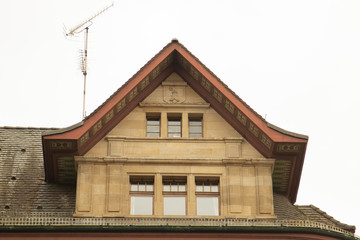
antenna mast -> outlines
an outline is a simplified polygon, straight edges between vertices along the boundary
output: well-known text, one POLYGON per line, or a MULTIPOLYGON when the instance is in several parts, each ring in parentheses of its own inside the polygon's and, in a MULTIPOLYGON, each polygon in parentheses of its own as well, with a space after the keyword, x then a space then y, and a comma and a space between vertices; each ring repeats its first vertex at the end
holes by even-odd
POLYGON ((67 33, 66 32, 66 36, 73 36, 80 33, 84 31, 84 50, 81 57, 81 70, 83 74, 84 83, 83 100, 83 119, 85 119, 85 105, 86 85, 87 67, 87 63, 88 43, 88 36, 89 28, 92 24, 92 20, 100 15, 110 8, 114 6, 114 2, 112 4, 106 7, 88 19, 79 24, 73 28, 67 33))

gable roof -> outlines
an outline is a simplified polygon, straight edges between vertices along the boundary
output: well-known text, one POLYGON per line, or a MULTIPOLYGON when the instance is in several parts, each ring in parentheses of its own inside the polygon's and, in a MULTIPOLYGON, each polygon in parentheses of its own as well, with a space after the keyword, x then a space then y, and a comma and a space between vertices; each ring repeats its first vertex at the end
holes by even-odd
POLYGON ((60 169, 59 164, 64 166, 66 161, 75 155, 84 155, 143 100, 147 96, 165 80, 171 73, 175 72, 180 76, 204 99, 237 131, 264 156, 277 159, 273 176, 274 188, 277 192, 285 194, 291 201, 295 202, 299 185, 300 179, 307 143, 307 136, 289 132, 270 124, 252 109, 189 51, 175 39, 167 45, 100 106, 80 123, 68 128, 49 133, 43 136, 43 146, 46 176, 46 180, 52 182, 60 182, 65 180, 61 178, 66 168, 60 169))

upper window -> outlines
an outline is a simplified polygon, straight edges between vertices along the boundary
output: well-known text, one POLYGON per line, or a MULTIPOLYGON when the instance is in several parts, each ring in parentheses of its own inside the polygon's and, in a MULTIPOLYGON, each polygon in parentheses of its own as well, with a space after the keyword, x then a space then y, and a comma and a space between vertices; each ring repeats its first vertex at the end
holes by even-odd
POLYGON ((193 114, 189 114, 189 137, 194 138, 199 138, 203 137, 202 115, 193 114))
POLYGON ((173 177, 175 176, 168 177, 164 176, 163 179, 163 193, 164 215, 186 215, 186 177, 173 177))
POLYGON ((153 206, 154 184, 154 177, 152 176, 131 176, 130 179, 130 214, 133 215, 152 215, 153 213, 153 206))
POLYGON ((146 136, 149 137, 160 137, 160 114, 155 114, 156 113, 152 114, 147 114, 147 123, 146 136))
POLYGON ((195 178, 196 188, 196 195, 197 215, 200 216, 219 216, 219 178, 201 177, 197 177, 195 178))
POLYGON ((168 137, 180 137, 182 136, 181 131, 182 133, 181 120, 181 114, 168 114, 168 137))
MULTIPOLYGON (((182 113, 167 113, 167 136, 170 137, 179 138, 183 136, 182 129, 182 113)), ((146 113, 146 137, 159 137, 164 134, 161 133, 161 113, 146 113)), ((188 136, 191 138, 203 138, 203 115, 198 113, 189 113, 188 122, 188 136)))

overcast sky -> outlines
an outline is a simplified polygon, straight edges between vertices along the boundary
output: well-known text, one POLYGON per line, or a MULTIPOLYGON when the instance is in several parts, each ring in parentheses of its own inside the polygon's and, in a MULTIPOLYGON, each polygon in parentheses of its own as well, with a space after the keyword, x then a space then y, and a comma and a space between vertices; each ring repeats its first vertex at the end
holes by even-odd
MULTIPOLYGON (((297 204, 313 204, 342 222, 360 227, 360 159, 359 155, 360 143, 360 95, 360 1, 333 0, 271 1, 172 1, 128 0, 116 1, 113 7, 94 20, 89 32, 89 62, 86 97, 86 110, 87 116, 102 103, 173 38, 178 38, 192 53, 267 121, 284 129, 310 136, 298 196, 297 204)), ((63 27, 70 29, 112 3, 108 1, 81 0, 40 0, 36 1, 20 0, 1 0, 0 5, 0 126, 66 127, 82 120, 82 109, 83 78, 80 69, 80 51, 83 47, 83 32, 76 37, 64 38, 63 27)))

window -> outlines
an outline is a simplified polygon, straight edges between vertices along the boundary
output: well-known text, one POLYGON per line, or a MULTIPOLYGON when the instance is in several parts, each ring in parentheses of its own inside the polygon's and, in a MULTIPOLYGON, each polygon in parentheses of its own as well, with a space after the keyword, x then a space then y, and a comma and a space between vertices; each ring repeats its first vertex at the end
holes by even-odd
POLYGON ((154 184, 154 177, 152 176, 130 176, 130 214, 133 215, 152 215, 153 213, 153 206, 154 184))
POLYGON ((196 195, 197 215, 200 216, 219 216, 219 178, 211 177, 197 177, 195 178, 196 188, 196 195))
POLYGON ((148 113, 147 116, 147 125, 146 136, 149 137, 160 137, 160 114, 152 113, 154 114, 148 113))
POLYGON ((193 114, 189 114, 189 137, 194 138, 199 138, 203 137, 202 117, 202 115, 193 114))
POLYGON ((168 137, 180 137, 182 136, 181 131, 182 131, 181 124, 181 114, 168 114, 168 137))
POLYGON ((164 176, 163 179, 163 193, 164 215, 186 215, 186 177, 173 177, 175 176, 168 177, 164 176))

